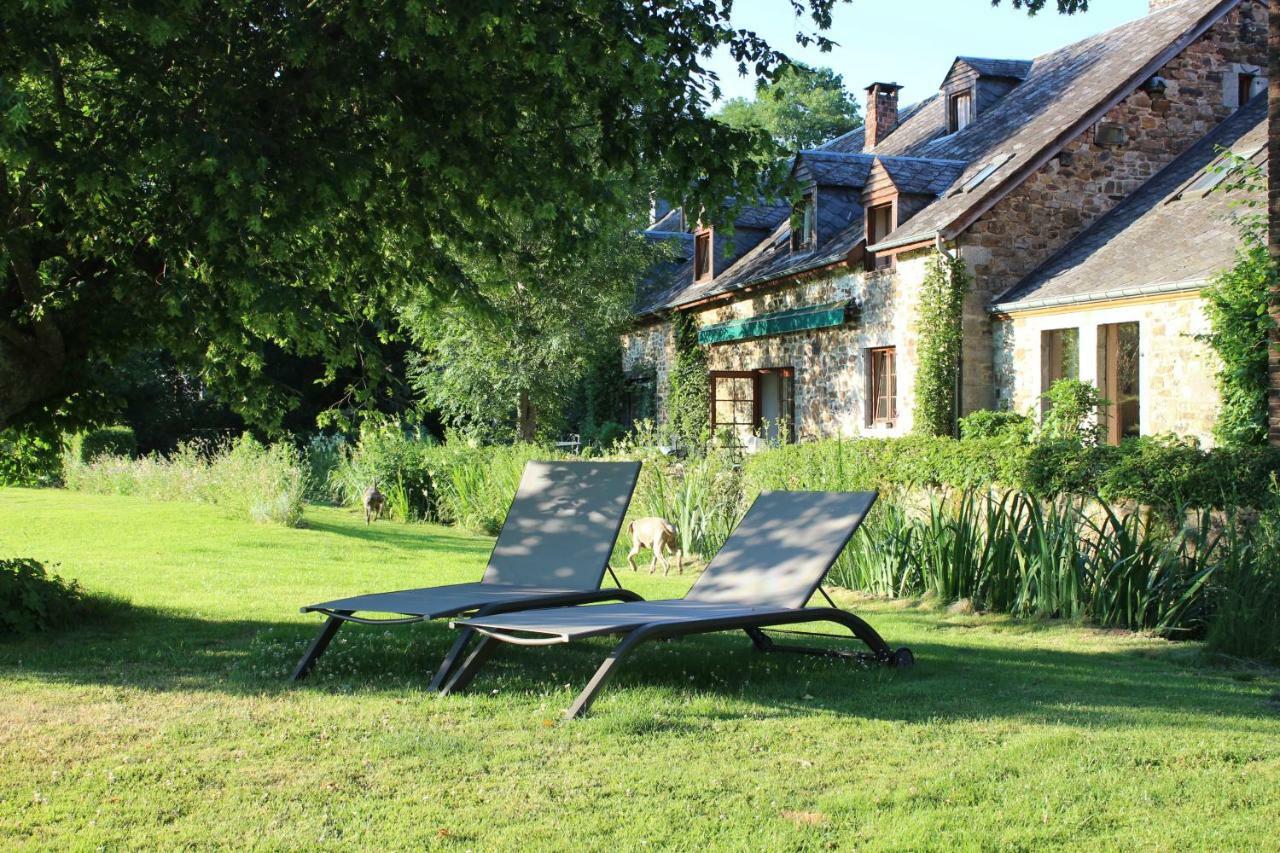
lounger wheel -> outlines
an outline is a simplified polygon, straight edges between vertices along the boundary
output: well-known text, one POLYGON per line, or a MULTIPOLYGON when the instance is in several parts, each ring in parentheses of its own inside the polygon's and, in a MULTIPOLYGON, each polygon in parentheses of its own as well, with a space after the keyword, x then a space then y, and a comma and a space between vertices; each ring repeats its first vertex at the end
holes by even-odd
POLYGON ((889 665, 895 668, 909 668, 914 666, 915 660, 913 652, 908 647, 900 647, 891 653, 888 661, 889 665))

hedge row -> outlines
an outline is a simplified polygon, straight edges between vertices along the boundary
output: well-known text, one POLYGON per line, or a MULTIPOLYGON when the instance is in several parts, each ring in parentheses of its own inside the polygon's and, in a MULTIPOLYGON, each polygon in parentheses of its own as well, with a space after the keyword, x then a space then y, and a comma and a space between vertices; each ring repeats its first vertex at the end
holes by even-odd
POLYGON ((1023 490, 1041 499, 1068 493, 1097 496, 1109 502, 1128 501, 1160 507, 1216 507, 1250 505, 1266 493, 1273 477, 1280 476, 1280 448, 1224 448, 1205 450, 1192 443, 1169 438, 1148 437, 1126 441, 1120 446, 1083 447, 1069 442, 1025 443, 1005 436, 962 439, 914 437, 888 439, 833 440, 783 447, 750 457, 743 463, 747 489, 870 489, 897 486, 1005 487, 1023 490))

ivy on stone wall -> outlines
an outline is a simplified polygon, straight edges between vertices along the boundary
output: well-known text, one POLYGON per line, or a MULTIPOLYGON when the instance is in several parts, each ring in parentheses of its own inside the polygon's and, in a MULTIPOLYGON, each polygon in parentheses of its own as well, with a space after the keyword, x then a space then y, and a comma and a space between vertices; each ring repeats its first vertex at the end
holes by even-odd
POLYGON ((915 381, 914 431, 920 434, 941 436, 953 434, 956 408, 956 387, 962 349, 962 317, 964 300, 972 283, 963 259, 937 252, 928 260, 917 311, 918 358, 915 381))
POLYGON ((1250 193, 1249 199, 1238 204, 1247 209, 1235 215, 1243 242, 1234 265, 1218 274, 1203 292, 1210 331, 1196 338, 1210 346, 1220 359, 1220 368, 1215 376, 1221 403, 1213 432, 1219 444, 1236 447, 1263 445, 1267 442, 1268 340, 1275 323, 1269 311, 1271 295, 1277 286, 1277 271, 1266 250, 1266 215, 1246 208, 1262 206, 1254 199, 1265 198, 1266 178, 1261 168, 1238 155, 1227 154, 1215 168, 1228 173, 1228 178, 1218 185, 1216 192, 1240 190, 1250 193))
POLYGON ((1276 283, 1276 274, 1265 245, 1255 243, 1241 250, 1235 265, 1219 274, 1204 292, 1210 332, 1199 337, 1215 351, 1221 362, 1215 377, 1221 402, 1213 433, 1220 444, 1236 447, 1265 444, 1267 438, 1268 336, 1275 323, 1268 312, 1269 294, 1276 283))
POLYGON ((672 319, 675 355, 668 377, 668 422, 674 438, 681 444, 690 449, 701 447, 709 437, 710 392, 708 366, 705 352, 697 340, 697 325, 691 315, 677 312, 672 319))

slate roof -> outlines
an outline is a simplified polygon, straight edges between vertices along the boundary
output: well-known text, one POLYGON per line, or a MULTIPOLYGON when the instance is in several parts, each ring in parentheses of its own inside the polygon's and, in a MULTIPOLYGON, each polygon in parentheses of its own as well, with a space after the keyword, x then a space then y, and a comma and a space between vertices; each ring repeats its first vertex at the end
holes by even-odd
POLYGON ((980 76, 991 77, 998 77, 1022 80, 1027 77, 1033 64, 1031 61, 960 56, 956 58, 956 63, 963 62, 973 68, 980 76))
MULTIPOLYGON (((1201 176, 1222 174, 1209 168, 1220 159, 1220 146, 1244 156, 1265 155, 1267 106, 1265 93, 1258 94, 1251 102, 1145 184, 1013 288, 997 299, 993 309, 1001 312, 1177 290, 1198 289, 1210 276, 1230 266, 1240 245, 1238 215, 1247 210, 1238 203, 1251 197, 1243 191, 1210 191, 1191 187, 1201 176)), ((1265 206, 1265 195, 1260 191, 1250 199, 1265 206)))
POLYGON ((1240 0, 1184 0, 1111 30, 1036 58, 1024 80, 964 130, 946 136, 943 99, 936 96, 923 103, 870 153, 966 161, 969 165, 955 182, 962 186, 1001 155, 1014 155, 969 192, 948 193, 895 230, 871 250, 881 250, 932 240, 937 234, 951 240, 1027 175, 1056 154, 1065 143, 1079 134, 1199 35, 1240 0))
POLYGON ((803 151, 797 155, 797 167, 803 164, 818 185, 857 188, 864 187, 875 159, 872 155, 828 151, 819 149, 803 151))
POLYGON ((929 195, 939 195, 952 185, 967 165, 964 161, 907 157, 881 156, 873 158, 881 164, 900 192, 929 195))
POLYGON ((643 314, 681 306, 752 284, 793 275, 834 263, 846 257, 862 240, 862 209, 851 202, 828 212, 829 197, 820 192, 823 186, 856 190, 878 158, 901 191, 938 197, 869 250, 876 251, 932 241, 938 235, 952 240, 1006 194, 1200 35, 1241 0, 1184 0, 1109 31, 1028 61, 960 57, 982 74, 1023 80, 961 131, 947 134, 944 98, 937 94, 900 109, 898 127, 876 146, 866 147, 865 128, 859 127, 797 157, 796 166, 807 168, 819 187, 819 245, 811 253, 791 255, 787 240, 787 206, 765 205, 756 226, 772 221, 767 234, 754 246, 740 245, 745 235, 736 235, 733 259, 709 284, 693 285, 691 272, 673 284, 638 300, 638 312, 643 314), (831 214, 849 224, 825 231, 822 218, 831 214))

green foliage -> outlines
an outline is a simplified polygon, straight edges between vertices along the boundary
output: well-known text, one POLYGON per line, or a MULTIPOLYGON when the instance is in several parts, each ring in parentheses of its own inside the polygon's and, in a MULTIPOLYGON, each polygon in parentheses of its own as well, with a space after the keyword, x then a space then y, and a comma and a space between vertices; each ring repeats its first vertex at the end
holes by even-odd
POLYGON ((118 425, 94 429, 74 437, 72 446, 82 462, 90 462, 102 455, 110 456, 133 457, 137 455, 138 446, 134 431, 128 426, 118 425))
MULTIPOLYGON (((733 453, 716 449, 703 456, 694 456, 680 463, 653 457, 645 461, 630 510, 630 517, 661 517, 675 525, 680 536, 680 546, 686 555, 699 555, 708 559, 719 549, 745 511, 740 473, 733 453)), ((620 549, 629 543, 619 542, 620 549)))
MULTIPOLYGON (((584 255, 595 243, 594 223, 626 211, 649 189, 706 209, 762 176, 763 135, 730 127, 706 112, 719 89, 703 58, 721 47, 759 75, 772 75, 786 59, 755 33, 731 22, 729 0, 659 7, 634 3, 556 4, 435 2, 412 9, 288 0, 267 7, 245 0, 132 6, 88 0, 82 3, 0 4, 0 272, 0 427, 58 417, 74 428, 112 408, 103 384, 109 368, 137 349, 162 349, 260 427, 278 427, 293 395, 263 374, 276 352, 318 360, 325 385, 350 371, 345 403, 376 408, 388 372, 383 346, 399 336, 395 312, 403 301, 428 295, 450 305, 474 296, 469 267, 511 253, 514 222, 567 258, 584 255)), ((827 28, 834 0, 808 0, 813 25, 827 28)), ((823 36, 802 35, 802 42, 831 45, 823 36)))
POLYGON ((1150 516, 1076 499, 1045 503, 1025 493, 970 490, 931 493, 923 510, 901 495, 882 497, 868 522, 867 532, 888 537, 847 551, 833 578, 879 594, 932 596, 943 603, 969 599, 977 608, 1028 616, 1087 619, 1096 624, 1180 635, 1202 632, 1211 604, 1206 583, 1219 565, 1220 553, 1207 510, 1197 514, 1190 525, 1172 528, 1150 516))
POLYGON ((1206 638, 1209 649, 1217 654, 1260 660, 1280 665, 1280 487, 1273 478, 1268 497, 1256 517, 1247 519, 1236 516, 1226 526, 1224 534, 1229 540, 1224 550, 1224 563, 1214 578, 1211 592, 1214 607, 1206 638))
POLYGON ((784 67, 775 81, 762 80, 758 83, 754 101, 739 97, 728 100, 716 116, 721 121, 735 128, 757 130, 768 134, 778 148, 788 152, 810 149, 859 126, 861 122, 857 101, 845 88, 842 77, 828 68, 815 68, 798 63, 784 67))
MULTIPOLYGON (((1074 14, 1078 12, 1087 12, 1089 7, 1089 0, 1056 0, 1056 9, 1061 14, 1074 14)), ((1031 16, 1044 9, 1050 0, 1011 0, 1011 6, 1016 10, 1026 9, 1031 16)), ((1002 0, 991 0, 991 6, 999 6, 1002 0)))
POLYGON ((1065 495, 1096 496, 1110 502, 1134 502, 1172 512, 1180 507, 1213 508, 1247 505, 1265 495, 1273 473, 1280 473, 1280 448, 1200 448, 1193 442, 1167 437, 1145 437, 1127 440, 1119 446, 1102 445, 1087 447, 1067 440, 1026 444, 999 436, 961 440, 919 436, 848 441, 832 440, 784 446, 747 457, 743 462, 744 492, 749 496, 765 489, 895 489, 925 487, 1017 489, 1046 500, 1065 495))
POLYGON ((51 574, 42 563, 30 558, 0 559, 0 637, 13 636, 60 629, 73 626, 104 614, 115 602, 105 598, 87 595, 75 580, 68 581, 55 574, 51 574))
POLYGON ((954 434, 954 418, 956 410, 956 389, 963 339, 962 321, 964 302, 971 285, 971 278, 962 259, 937 252, 929 259, 920 292, 915 326, 918 336, 918 355, 915 382, 914 432, 922 435, 945 436, 954 434))
POLYGON ((650 245, 634 231, 634 221, 622 219, 597 230, 595 242, 574 255, 561 255, 559 247, 531 230, 512 229, 512 249, 492 257, 459 264, 484 302, 483 307, 463 303, 439 304, 429 300, 414 300, 405 313, 405 322, 424 354, 411 363, 411 383, 448 426, 472 439, 485 442, 553 440, 564 430, 566 413, 583 394, 582 381, 606 363, 621 371, 618 336, 628 318, 638 280, 665 247, 650 245))
POLYGON ((591 363, 585 366, 584 373, 578 383, 566 415, 567 431, 579 434, 584 448, 607 450, 626 433, 620 422, 624 415, 628 377, 624 374, 621 336, 615 335, 608 341, 603 343, 591 363))
POLYGON ((34 487, 55 485, 60 480, 62 465, 61 459, 62 447, 59 440, 40 431, 20 428, 0 429, 0 486, 23 486, 34 487))
POLYGON ((1267 438, 1268 340, 1275 323, 1269 312, 1269 302, 1277 284, 1276 272, 1265 245, 1250 240, 1239 252, 1234 266, 1218 274, 1203 292, 1211 332, 1197 337, 1210 345, 1222 363, 1215 377, 1221 401, 1214 429, 1215 438, 1224 445, 1241 446, 1263 444, 1267 438))
POLYGON ((998 484, 1017 485, 1025 479, 1029 449, 1012 446, 1003 438, 988 438, 959 441, 948 437, 913 436, 899 438, 860 439, 852 441, 831 440, 784 446, 747 457, 743 462, 744 488, 749 495, 768 489, 810 489, 839 490, 889 489, 895 487, 946 486, 960 488, 990 486, 998 484))
POLYGON ((676 313, 671 320, 675 357, 669 371, 667 403, 668 425, 676 441, 691 452, 699 452, 710 438, 710 383, 705 350, 697 343, 697 325, 692 316, 686 313, 676 313))
POLYGON ((442 445, 426 434, 407 429, 394 420, 379 424, 366 423, 356 443, 344 447, 330 478, 330 490, 337 502, 353 508, 359 507, 366 489, 375 484, 387 496, 393 518, 406 521, 421 520, 454 524, 494 535, 501 526, 527 461, 561 458, 565 456, 544 446, 527 444, 481 446, 456 437, 442 445))
POLYGON ((1034 423, 1030 417, 1010 411, 979 410, 959 419, 958 425, 961 439, 996 438, 1003 437, 1017 444, 1024 444, 1030 441, 1034 428, 1034 423))
POLYGON ((1043 395, 1048 407, 1041 419, 1041 423, 1036 437, 1038 441, 1051 442, 1064 442, 1091 447, 1102 443, 1104 428, 1099 417, 1100 408, 1106 405, 1095 386, 1087 381, 1072 379, 1060 379, 1043 395))
POLYGON ((156 501, 186 501, 217 505, 234 517, 293 527, 301 525, 307 473, 299 453, 288 443, 265 445, 246 435, 238 439, 206 443, 186 442, 168 457, 155 454, 137 459, 121 456, 97 456, 87 463, 71 453, 64 456, 64 480, 68 489, 92 493, 133 495, 156 501))

